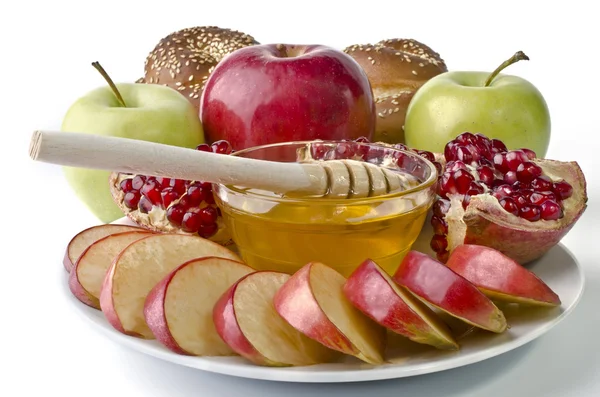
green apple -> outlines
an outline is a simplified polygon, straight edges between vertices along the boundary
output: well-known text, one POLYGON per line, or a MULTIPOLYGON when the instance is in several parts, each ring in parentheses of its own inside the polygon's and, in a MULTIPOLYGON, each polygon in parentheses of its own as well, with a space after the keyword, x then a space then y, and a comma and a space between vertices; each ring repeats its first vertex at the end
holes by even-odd
MULTIPOLYGON (((132 83, 114 84, 98 63, 93 63, 107 81, 108 85, 93 90, 72 104, 64 117, 61 129, 66 132, 76 132, 128 138, 191 148, 204 142, 204 134, 199 117, 191 103, 179 92, 169 87, 153 84, 138 84, 132 83)), ((95 216, 107 224, 125 215, 113 201, 109 188, 109 172, 105 171, 68 167, 63 167, 64 173, 69 184, 79 198, 95 216)))
POLYGON ((501 70, 515 62, 529 59, 524 53, 518 52, 491 73, 486 72, 452 71, 441 74, 427 81, 417 92, 407 108, 405 127, 405 140, 408 147, 442 153, 447 142, 464 132, 481 133, 488 137, 502 140, 509 149, 528 148, 536 152, 538 157, 543 158, 546 154, 550 140, 551 124, 548 106, 540 91, 530 82, 520 77, 499 74, 501 70))

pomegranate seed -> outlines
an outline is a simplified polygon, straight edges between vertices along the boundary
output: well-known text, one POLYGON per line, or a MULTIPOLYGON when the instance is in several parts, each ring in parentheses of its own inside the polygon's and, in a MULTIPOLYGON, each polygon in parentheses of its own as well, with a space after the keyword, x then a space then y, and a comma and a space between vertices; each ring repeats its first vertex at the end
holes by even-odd
POLYGON ((146 177, 142 175, 136 175, 132 180, 132 189, 139 191, 144 185, 146 180, 146 177))
POLYGON ((553 186, 553 184, 551 180, 548 176, 542 175, 543 176, 536 177, 530 184, 530 186, 533 190, 538 191, 551 191, 553 186))
POLYGON ((522 189, 526 189, 529 185, 523 183, 517 180, 516 182, 515 182, 511 185, 515 191, 522 190, 522 189))
POLYGON ((336 160, 337 159, 348 159, 353 157, 354 153, 354 146, 353 144, 348 142, 349 143, 340 143, 336 145, 334 151, 336 160))
POLYGON ((446 164, 446 171, 450 172, 454 172, 459 170, 463 170, 468 171, 468 167, 461 161, 455 160, 457 161, 451 161, 446 164))
POLYGON ((475 141, 473 143, 482 157, 482 159, 490 160, 493 156, 490 140, 482 134, 478 133, 475 136, 475 141))
POLYGON ((128 178, 121 181, 120 185, 120 190, 124 192, 125 193, 127 193, 133 190, 132 185, 132 179, 128 178))
POLYGON ((212 191, 213 190, 206 192, 204 199, 205 202, 210 205, 215 204, 214 194, 213 196, 212 191))
POLYGON ((463 132, 455 138, 455 141, 465 144, 474 143, 475 141, 475 135, 469 132, 463 132))
POLYGON ((190 199, 188 195, 186 194, 181 197, 178 203, 181 208, 184 209, 184 212, 188 210, 191 207, 197 206, 199 204, 193 204, 190 199))
POLYGON ((527 206, 530 206, 529 200, 523 195, 519 193, 514 193, 514 194, 510 196, 515 202, 518 208, 520 209, 527 206))
POLYGON ((500 199, 504 197, 509 196, 515 193, 515 190, 509 185, 503 184, 501 185, 493 188, 493 192, 492 195, 498 199, 500 199))
POLYGON ((171 179, 169 183, 169 184, 173 189, 175 191, 181 195, 185 192, 185 184, 186 182, 182 179, 171 179))
POLYGON ((187 190, 187 196, 189 201, 188 201, 190 205, 196 206, 205 201, 207 194, 205 190, 200 183, 196 182, 189 186, 187 190))
POLYGON ((494 180, 491 185, 491 186, 493 189, 503 185, 506 185, 503 180, 504 179, 494 179, 494 180))
POLYGON ((454 178, 453 178, 451 173, 445 172, 442 176, 440 182, 440 196, 445 197, 449 196, 448 195, 448 194, 452 194, 457 192, 454 178))
POLYGON ((530 201, 530 199, 531 195, 535 192, 531 189, 525 188, 523 189, 521 189, 520 192, 526 199, 530 201))
POLYGON ((430 246, 433 251, 437 253, 442 252, 446 250, 448 245, 446 237, 442 235, 436 234, 435 234, 431 240, 430 245, 430 246))
POLYGON ((537 157, 535 152, 533 150, 525 148, 521 148, 520 150, 524 152, 530 160, 534 159, 537 157))
POLYGON ((436 253, 436 257, 438 261, 442 263, 446 263, 447 262, 449 257, 449 252, 447 251, 443 251, 445 252, 440 252, 436 253))
POLYGON ((470 183, 469 189, 466 193, 467 195, 472 196, 476 195, 483 194, 485 191, 484 187, 479 182, 475 181, 474 181, 470 183))
POLYGON ((312 144, 311 145, 311 155, 313 159, 318 160, 325 160, 327 154, 330 149, 330 147, 324 144, 314 143, 312 144))
POLYGON ((527 156, 523 151, 519 150, 515 150, 513 151, 509 151, 506 155, 506 161, 508 168, 508 170, 512 171, 516 171, 520 164, 528 160, 527 156))
POLYGON ((185 213, 185 209, 180 205, 177 204, 172 206, 168 208, 167 213, 167 219, 173 224, 177 226, 181 226, 183 218, 185 213))
POLYGON ((572 186, 567 182, 563 180, 564 181, 559 181, 554 183, 551 190, 553 191, 560 200, 564 200, 572 196, 573 190, 572 186))
POLYGON ((497 139, 492 139, 491 142, 491 146, 494 153, 504 153, 508 151, 507 148, 503 142, 497 139))
POLYGON ((457 154, 458 144, 452 141, 446 144, 444 151, 444 156, 447 162, 448 161, 457 160, 457 154))
POLYGON ((230 154, 232 151, 232 147, 230 143, 228 141, 224 140, 220 140, 215 142, 211 144, 211 149, 214 153, 223 154, 230 154))
POLYGON ((193 233, 197 232, 201 224, 200 215, 196 212, 186 212, 183 217, 181 225, 182 229, 187 232, 193 233))
POLYGON ((490 187, 494 181, 495 178, 493 169, 487 165, 483 165, 477 168, 478 176, 479 180, 483 183, 490 187))
POLYGON ((432 210, 434 215, 440 218, 443 218, 448 211, 450 207, 450 201, 445 199, 438 199, 433 205, 433 206, 432 210))
POLYGON ((519 208, 519 216, 522 218, 532 222, 535 221, 539 220, 541 215, 540 207, 533 205, 529 205, 519 208))
POLYGON ((201 237, 205 238, 209 238, 214 235, 217 231, 218 230, 218 226, 215 222, 211 224, 202 224, 198 229, 198 233, 201 237))
POLYGON ((161 193, 159 189, 153 188, 155 189, 148 190, 144 195, 144 197, 148 198, 153 205, 161 205, 162 201, 161 193))
POLYGON ((481 157, 477 162, 478 165, 483 166, 487 166, 491 168, 495 167, 494 166, 493 162, 489 159, 484 157, 481 157))
POLYGON ((499 202, 503 209, 508 212, 516 216, 518 216, 519 212, 519 209, 516 203, 512 198, 509 197, 505 197, 501 199, 500 198, 499 202))
POLYGON ((152 210, 153 206, 152 202, 146 196, 142 196, 139 201, 138 206, 140 212, 144 213, 148 213, 152 210))
POLYGON ((544 220, 555 220, 559 219, 563 217, 563 212, 561 206, 557 203, 555 201, 547 200, 540 205, 541 217, 544 220))
POLYGON ((150 179, 150 178, 146 180, 146 181, 140 190, 140 191, 143 195, 147 195, 149 191, 150 191, 157 188, 157 187, 161 185, 154 179, 150 179))
POLYGON ((468 172, 464 170, 458 170, 453 174, 453 178, 455 183, 456 189, 459 194, 465 194, 469 188, 470 184, 474 181, 474 177, 468 172))
POLYGON ((200 218, 203 224, 205 225, 209 224, 214 223, 216 222, 218 217, 217 210, 213 207, 207 206, 209 207, 202 208, 199 212, 200 218))
POLYGON ((128 208, 133 210, 136 209, 140 199, 141 195, 139 192, 134 190, 125 194, 123 201, 124 203, 128 208))
POLYGON ((531 204, 540 205, 544 202, 548 200, 557 201, 557 196, 552 192, 535 192, 535 191, 529 196, 529 200, 531 204))
POLYGON ((458 147, 456 150, 456 158, 461 161, 465 163, 471 163, 474 159, 474 154, 468 147, 462 146, 463 147, 458 147))
POLYGON ((510 184, 515 184, 513 183, 517 182, 517 175, 515 171, 507 171, 503 179, 505 183, 510 184))
POLYGON ((162 202, 164 208, 168 208, 171 203, 175 200, 179 198, 180 194, 175 191, 171 188, 166 188, 161 192, 162 202))
POLYGON ((431 224, 433 228, 435 234, 440 235, 444 235, 448 233, 448 228, 447 224, 445 220, 436 216, 432 216, 431 220, 431 224))
POLYGON ((196 147, 196 150, 201 151, 208 152, 212 152, 212 150, 211 146, 205 143, 201 144, 196 147))
POLYGON ((435 161, 435 157, 432 152, 426 151, 419 150, 415 151, 421 156, 430 161, 433 162, 435 161))
POLYGON ((366 145, 359 144, 355 144, 354 146, 355 156, 356 156, 362 160, 366 159, 369 153, 370 147, 366 145))
POLYGON ((508 171, 509 170, 507 161, 506 157, 506 153, 498 153, 494 155, 493 160, 494 165, 496 169, 502 173, 504 173, 508 171))
POLYGON ((540 166, 530 161, 522 162, 518 167, 516 172, 518 180, 524 183, 529 183, 537 177, 541 176, 543 172, 540 166))

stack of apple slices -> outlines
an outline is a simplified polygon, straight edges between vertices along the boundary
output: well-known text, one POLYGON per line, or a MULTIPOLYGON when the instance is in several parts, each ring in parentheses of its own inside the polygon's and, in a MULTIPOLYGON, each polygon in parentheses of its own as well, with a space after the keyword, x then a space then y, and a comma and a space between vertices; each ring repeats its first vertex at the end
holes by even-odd
POLYGON ((493 301, 503 301, 526 305, 559 306, 560 298, 536 275, 496 250, 476 245, 464 245, 454 249, 446 265, 416 250, 408 253, 392 277, 370 259, 365 260, 347 279, 332 268, 319 262, 309 263, 292 275, 274 271, 258 271, 248 266, 231 250, 199 236, 150 232, 142 228, 129 226, 103 225, 90 228, 76 235, 68 245, 65 260, 71 291, 80 301, 103 312, 108 322, 119 332, 135 337, 156 340, 175 353, 194 356, 241 356, 258 365, 271 366, 302 366, 337 361, 343 357, 353 357, 373 365, 385 364, 388 331, 403 336, 414 342, 445 350, 457 350, 461 347, 447 323, 438 313, 444 313, 485 332, 502 333, 508 329, 507 319, 493 301))

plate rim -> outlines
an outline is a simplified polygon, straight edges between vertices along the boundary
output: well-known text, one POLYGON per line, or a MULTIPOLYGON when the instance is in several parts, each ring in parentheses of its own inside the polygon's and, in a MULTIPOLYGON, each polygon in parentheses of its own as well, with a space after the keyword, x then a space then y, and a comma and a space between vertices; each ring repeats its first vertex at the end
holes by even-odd
MULTIPOLYGON (((303 367, 266 367, 255 365, 237 366, 233 372, 230 367, 237 364, 215 361, 208 361, 203 357, 179 355, 167 349, 159 350, 153 346, 149 347, 143 344, 144 340, 123 334, 107 326, 99 326, 86 311, 99 311, 80 302, 70 291, 68 283, 68 275, 63 267, 59 267, 63 293, 71 305, 75 306, 75 311, 77 315, 84 318, 91 328, 113 341, 134 351, 174 364, 202 371, 241 378, 268 381, 298 383, 348 383, 365 382, 403 378, 424 375, 472 365, 517 349, 537 339, 565 320, 575 309, 579 304, 586 288, 586 278, 584 270, 579 261, 569 248, 559 242, 558 245, 572 258, 576 268, 580 287, 576 296, 569 307, 565 308, 561 313, 525 336, 514 339, 493 347, 474 352, 465 357, 458 357, 447 360, 441 363, 421 363, 416 368, 398 371, 403 365, 377 366, 358 369, 329 371, 325 369, 311 372, 302 371, 303 367), (192 359, 196 361, 192 364, 188 361, 192 359)), ((226 359, 229 357, 210 357, 214 360, 226 359)))

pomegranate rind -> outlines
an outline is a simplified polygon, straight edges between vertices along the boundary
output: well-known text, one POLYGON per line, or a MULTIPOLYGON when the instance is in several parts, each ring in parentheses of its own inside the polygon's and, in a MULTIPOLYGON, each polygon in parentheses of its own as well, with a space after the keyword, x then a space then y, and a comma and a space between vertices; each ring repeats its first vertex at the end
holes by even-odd
POLYGON ((542 220, 531 222, 508 213, 501 207, 497 199, 488 194, 472 196, 467 209, 463 210, 460 196, 451 196, 451 207, 445 218, 448 224, 448 249, 451 253, 456 247, 462 244, 474 244, 486 246, 497 250, 523 265, 539 258, 558 243, 573 227, 585 211, 587 207, 587 185, 584 174, 577 162, 565 162, 543 159, 537 159, 533 162, 541 166, 545 174, 555 181, 563 179, 573 187, 573 193, 571 197, 562 201, 564 212, 563 218, 556 220, 548 221, 542 220))
MULTIPOLYGON (((109 177, 109 186, 112 197, 117 206, 123 211, 124 215, 138 226, 153 232, 162 233, 173 233, 189 235, 198 235, 195 233, 190 233, 170 223, 167 219, 166 209, 161 208, 154 206, 152 210, 148 213, 144 213, 138 210, 132 210, 124 204, 124 198, 125 194, 119 187, 122 180, 133 176, 129 175, 126 176, 120 173, 112 172, 109 177)), ((231 236, 222 218, 220 216, 217 221, 218 229, 217 233, 207 239, 224 246, 229 246, 233 244, 231 236)), ((175 200, 173 204, 177 204, 179 200, 175 200)))

